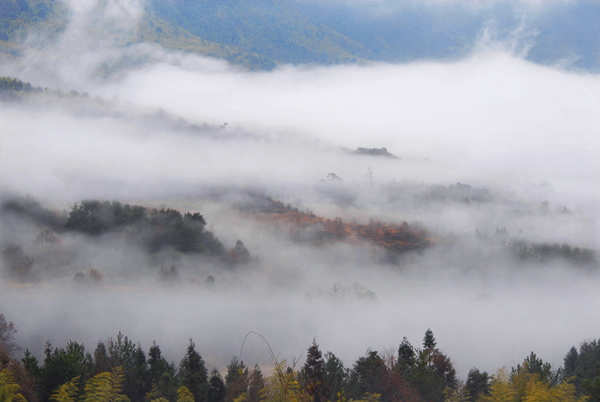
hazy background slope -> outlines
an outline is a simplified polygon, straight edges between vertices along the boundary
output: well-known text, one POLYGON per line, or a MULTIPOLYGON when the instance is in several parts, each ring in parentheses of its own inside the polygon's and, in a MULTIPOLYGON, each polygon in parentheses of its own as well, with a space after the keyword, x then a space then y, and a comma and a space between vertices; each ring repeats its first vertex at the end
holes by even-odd
POLYGON ((254 53, 265 56, 278 63, 291 63, 295 64, 316 62, 326 64, 356 61, 355 55, 362 52, 362 46, 323 24, 314 22, 311 18, 299 12, 286 1, 278 0, 273 1, 251 0, 200 1, 182 0, 152 0, 149 7, 156 16, 207 40, 237 48, 246 53, 254 53))
MULTIPOLYGON (((594 71, 600 71, 600 47, 597 39, 600 35, 600 4, 590 1, 534 2, 520 1, 494 1, 481 4, 469 2, 390 1, 370 2, 366 1, 258 0, 191 1, 187 0, 149 0, 143 4, 143 13, 134 30, 121 34, 121 44, 156 43, 166 48, 194 52, 218 58, 253 69, 269 70, 280 64, 335 64, 368 61, 405 62, 426 59, 455 59, 467 56, 483 43, 498 40, 511 50, 537 63, 594 71)), ((18 55, 23 46, 38 46, 52 40, 57 32, 61 32, 72 17, 62 2, 55 0, 5 0, 0 6, 0 49, 9 54, 18 55)))
POLYGON ((600 4, 591 1, 539 2, 536 6, 524 1, 491 1, 475 5, 471 2, 412 2, 392 1, 370 2, 291 0, 295 7, 303 13, 360 43, 367 49, 366 57, 371 59, 398 62, 427 58, 461 57, 473 50, 479 41, 492 38, 502 40, 529 60, 544 64, 560 64, 597 71, 600 67, 598 39, 600 32, 599 24, 600 4))

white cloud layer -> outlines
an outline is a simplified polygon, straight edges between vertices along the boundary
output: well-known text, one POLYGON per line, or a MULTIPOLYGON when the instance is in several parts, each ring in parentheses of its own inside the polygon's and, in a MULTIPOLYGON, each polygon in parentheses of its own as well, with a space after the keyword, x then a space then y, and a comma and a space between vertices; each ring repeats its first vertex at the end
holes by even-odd
MULTIPOLYGON (((597 335, 600 328, 585 312, 598 308, 597 278, 573 273, 562 267, 520 272, 500 261, 477 266, 465 276, 446 266, 446 256, 428 255, 403 272, 369 265, 343 247, 316 251, 258 232, 255 226, 199 197, 206 188, 255 185, 303 207, 312 207, 332 218, 342 210, 314 192, 314 184, 333 171, 344 179, 342 190, 356 195, 357 203, 344 212, 422 221, 446 234, 454 227, 460 233, 506 225, 514 233, 523 227, 531 236, 598 247, 600 243, 599 175, 600 77, 538 66, 498 49, 483 48, 467 59, 449 63, 427 62, 399 65, 337 66, 333 67, 285 66, 271 72, 246 72, 209 58, 168 52, 154 47, 115 48, 112 43, 89 42, 89 33, 73 24, 52 52, 32 53, 17 63, 0 65, 0 73, 67 90, 72 88, 119 102, 96 109, 67 100, 60 104, 6 105, 1 108, 0 187, 14 192, 29 193, 61 208, 88 197, 180 206, 197 205, 219 228, 219 236, 241 238, 266 261, 264 275, 224 275, 218 279, 232 286, 234 292, 187 294, 123 292, 76 295, 59 291, 39 292, 36 297, 15 290, 0 291, 0 303, 6 316, 17 324, 23 345, 39 351, 46 337, 58 346, 70 337, 93 347, 96 341, 121 331, 148 347, 154 339, 178 360, 189 336, 204 350, 216 350, 220 355, 207 359, 218 365, 235 354, 244 335, 251 330, 263 333, 284 358, 301 355, 315 335, 324 349, 337 353, 350 365, 367 348, 397 347, 404 335, 417 345, 427 327, 432 327, 440 345, 456 360, 463 378, 473 365, 489 371, 519 363, 531 350, 557 366, 572 344, 597 335), (382 193, 365 185, 364 174, 371 166, 378 185, 406 179, 433 184, 467 183, 495 190, 513 203, 470 209, 454 206, 398 211, 379 197, 382 193), (355 281, 379 294, 377 303, 342 302, 316 297, 338 281, 351 290, 355 281), (105 60, 118 60, 124 53, 149 55, 155 61, 104 81, 93 74, 105 60), (385 147, 402 160, 384 160, 343 153, 340 148, 385 147), (546 198, 555 206, 568 205, 575 214, 548 216, 535 212, 546 198), (176 124, 179 116, 192 124, 213 126, 190 131, 176 124), (524 216, 511 213, 519 206, 526 205, 524 216)), ((139 16, 139 2, 112 2, 106 15, 128 30, 139 16)), ((85 22, 94 4, 74 2, 74 10, 85 22)))

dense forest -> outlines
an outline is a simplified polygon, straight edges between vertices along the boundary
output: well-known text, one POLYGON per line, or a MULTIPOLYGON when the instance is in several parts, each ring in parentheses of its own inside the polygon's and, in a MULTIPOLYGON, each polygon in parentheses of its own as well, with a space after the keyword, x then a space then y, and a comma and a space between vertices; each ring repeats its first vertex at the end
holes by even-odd
POLYGON ((457 378, 453 360, 440 349, 431 330, 426 330, 421 347, 415 347, 404 337, 400 343, 397 352, 380 352, 369 349, 349 368, 332 352, 323 353, 314 338, 305 355, 288 361, 279 359, 261 334, 253 333, 247 335, 261 338, 272 355, 267 374, 257 364, 251 369, 244 364, 241 356, 234 356, 226 368, 211 368, 207 366, 195 343, 190 339, 185 355, 178 365, 162 356, 160 346, 154 343, 146 353, 143 348, 121 333, 105 341, 99 341, 92 354, 83 345, 72 340, 63 348, 56 348, 47 340, 43 361, 38 361, 26 348, 22 360, 15 357, 23 349, 13 341, 17 328, 0 313, 0 395, 3 401, 140 401, 200 401, 211 402, 234 401, 306 401, 310 402, 339 401, 487 401, 491 402, 522 401, 600 401, 600 373, 600 341, 583 341, 578 351, 574 346, 564 358, 564 367, 555 369, 532 353, 520 364, 510 370, 503 368, 492 374, 472 368, 465 382, 457 378), (304 360, 305 364, 298 366, 299 360, 304 360))
MULTIPOLYGON (((116 201, 111 202, 107 201, 89 200, 74 205, 67 215, 48 210, 31 198, 14 198, 3 201, 0 209, 2 216, 16 217, 35 225, 40 229, 33 243, 36 258, 30 257, 23 248, 30 249, 31 244, 8 243, 3 246, 2 257, 4 264, 4 275, 12 280, 23 283, 38 282, 40 273, 52 271, 70 264, 73 252, 63 246, 60 236, 67 233, 79 233, 89 237, 116 236, 131 247, 140 247, 151 255, 158 255, 162 252, 201 255, 207 261, 229 267, 251 262, 250 253, 240 239, 231 250, 227 250, 212 231, 206 229, 206 221, 199 212, 183 213, 169 208, 151 209, 137 205, 122 204, 116 201)), ((159 265, 159 276, 162 282, 169 283, 178 279, 177 267, 171 263, 167 268, 162 258, 151 259, 150 265, 159 265)), ((81 271, 74 278, 79 282, 90 281, 95 284, 102 282, 102 274, 94 268, 86 274, 90 276, 87 280, 81 271)))

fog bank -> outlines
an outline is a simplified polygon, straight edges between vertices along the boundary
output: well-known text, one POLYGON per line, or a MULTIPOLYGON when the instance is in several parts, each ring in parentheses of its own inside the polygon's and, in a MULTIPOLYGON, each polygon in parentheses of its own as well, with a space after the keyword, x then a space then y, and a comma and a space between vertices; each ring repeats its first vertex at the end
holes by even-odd
MULTIPOLYGON (((75 21, 49 55, 29 54, 23 59, 0 65, 0 75, 10 74, 38 85, 87 92, 89 96, 34 95, 19 102, 3 103, 0 112, 2 143, 0 149, 1 195, 32 195, 48 208, 68 215, 74 202, 88 199, 117 200, 133 204, 202 213, 229 250, 240 238, 257 260, 245 269, 223 269, 197 256, 177 256, 182 278, 174 287, 162 287, 148 252, 112 238, 59 233, 71 259, 60 272, 41 272, 41 283, 21 285, 0 279, 0 311, 19 328, 17 341, 40 357, 46 338, 60 348, 70 339, 84 343, 90 352, 98 341, 121 332, 148 348, 155 339, 169 359, 179 361, 191 336, 210 365, 221 367, 236 354, 247 332, 261 332, 281 358, 300 357, 315 336, 322 349, 334 352, 349 366, 368 349, 397 348, 404 335, 418 346, 427 327, 433 330, 439 345, 454 360, 463 379, 472 366, 491 372, 504 365, 513 367, 532 351, 557 368, 571 345, 596 336, 600 328, 587 314, 599 305, 597 272, 563 260, 544 262, 519 261, 506 247, 519 240, 532 244, 555 243, 596 250, 600 243, 599 174, 600 77, 530 64, 501 47, 484 46, 466 60, 445 63, 375 64, 360 66, 284 66, 271 72, 247 72, 209 58, 170 52, 152 46, 126 47, 112 42, 90 43, 88 33, 76 29, 93 3, 75 9, 75 21), (387 260, 384 249, 341 242, 322 247, 294 241, 287 226, 273 228, 239 206, 253 201, 252 194, 273 198, 326 218, 366 223, 372 219, 397 224, 422 225, 436 241, 436 246, 387 260), (106 287, 89 291, 76 288, 72 276, 93 268, 105 273, 106 287), (103 63, 144 56, 146 63, 126 65, 107 78, 97 71, 103 63), (358 147, 385 148, 398 159, 352 154, 358 147), (208 275, 216 277, 215 289, 205 286, 208 275), (377 297, 361 297, 368 289, 377 297)), ((3 247, 16 241, 29 253, 37 252, 32 241, 42 228, 31 222, 2 217, 0 232, 3 247)), ((249 341, 244 357, 245 364, 266 363, 267 352, 260 341, 249 341)), ((130 9, 113 9, 119 29, 129 29, 138 17, 135 1, 130 9)))

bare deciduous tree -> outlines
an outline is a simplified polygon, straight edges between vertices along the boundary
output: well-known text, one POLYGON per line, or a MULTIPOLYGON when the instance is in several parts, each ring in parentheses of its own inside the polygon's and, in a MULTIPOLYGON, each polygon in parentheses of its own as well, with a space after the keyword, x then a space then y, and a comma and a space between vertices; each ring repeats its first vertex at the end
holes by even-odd
POLYGON ((21 350, 21 347, 17 345, 14 341, 14 336, 17 331, 16 327, 14 326, 13 322, 7 322, 4 315, 0 313, 0 345, 6 349, 11 354, 16 351, 21 350))

